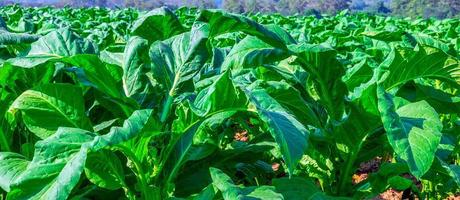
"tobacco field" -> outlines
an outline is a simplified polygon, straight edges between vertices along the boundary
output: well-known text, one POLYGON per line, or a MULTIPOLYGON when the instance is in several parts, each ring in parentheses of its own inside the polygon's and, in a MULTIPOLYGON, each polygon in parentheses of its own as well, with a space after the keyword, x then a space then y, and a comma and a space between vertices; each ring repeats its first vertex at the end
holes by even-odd
POLYGON ((200 10, 186 7, 173 10, 163 7, 152 10, 88 8, 30 8, 14 5, 0 7, 0 199, 16 200, 23 199, 122 199, 265 200, 378 199, 384 192, 393 191, 408 199, 443 199, 460 194, 459 138, 460 132, 460 19, 415 19, 381 16, 343 11, 335 15, 313 16, 269 14, 239 15, 220 10, 200 10))

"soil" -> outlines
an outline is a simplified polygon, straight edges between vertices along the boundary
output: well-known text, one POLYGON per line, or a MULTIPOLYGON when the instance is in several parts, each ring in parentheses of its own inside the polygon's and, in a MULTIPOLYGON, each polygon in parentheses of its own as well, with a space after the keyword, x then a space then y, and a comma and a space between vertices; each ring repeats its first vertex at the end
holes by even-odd
MULTIPOLYGON (((359 168, 352 178, 352 182, 353 184, 357 184, 367 179, 369 174, 372 173, 377 172, 380 166, 383 162, 387 162, 390 160, 386 159, 382 159, 381 157, 377 157, 369 161, 361 163, 359 168)), ((376 197, 375 197, 371 200, 394 200, 409 199, 403 196, 410 196, 411 192, 410 191, 406 191, 406 195, 404 191, 400 191, 393 189, 390 188, 376 197)), ((408 174, 404 174, 403 177, 410 179, 414 182, 419 189, 421 189, 421 185, 420 181, 418 181, 412 176, 408 174)), ((454 200, 460 200, 460 198, 458 199, 451 199, 454 200)), ((419 198, 414 198, 417 199, 419 198)))
POLYGON ((372 199, 373 200, 401 200, 403 196, 403 192, 402 191, 398 191, 393 189, 389 189, 378 196, 372 199))

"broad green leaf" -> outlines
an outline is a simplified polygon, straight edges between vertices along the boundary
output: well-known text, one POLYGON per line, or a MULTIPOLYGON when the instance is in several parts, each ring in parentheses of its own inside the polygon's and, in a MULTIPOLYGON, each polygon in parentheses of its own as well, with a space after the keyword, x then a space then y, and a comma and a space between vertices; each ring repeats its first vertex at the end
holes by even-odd
POLYGON ((265 83, 263 87, 264 87, 269 95, 285 108, 291 112, 302 124, 307 125, 311 125, 317 127, 322 127, 321 122, 314 110, 312 109, 312 105, 307 102, 301 95, 299 91, 287 83, 281 82, 270 81, 270 82, 265 83))
POLYGON ((89 143, 94 139, 95 135, 89 132, 75 128, 60 128, 55 134, 43 140, 36 143, 35 148, 34 158, 30 163, 22 174, 14 180, 11 186, 11 190, 8 194, 8 199, 66 199, 73 188, 77 183, 83 170, 89 147, 89 143))
POLYGON ((75 69, 70 71, 75 71, 77 75, 83 78, 87 79, 88 83, 85 84, 93 87, 105 93, 114 98, 122 99, 124 96, 121 91, 121 85, 118 84, 116 79, 114 78, 109 70, 103 62, 96 55, 86 54, 76 55, 67 57, 61 60, 62 61, 72 66, 82 69, 82 72, 75 69))
POLYGON ((209 32, 209 37, 215 37, 215 36, 231 32, 243 32, 249 35, 252 35, 257 37, 266 43, 271 45, 277 48, 286 49, 286 46, 283 40, 280 36, 266 28, 262 25, 241 15, 232 14, 218 10, 202 10, 197 17, 195 23, 199 22, 203 22, 208 23, 210 27, 209 32))
POLYGON ((85 113, 84 102, 81 89, 82 88, 68 84, 45 84, 24 92, 13 102, 9 110, 13 114, 20 110, 23 120, 28 129, 41 138, 44 139, 53 134, 60 127, 73 127, 92 131, 92 125, 85 113))
POLYGON ((388 184, 393 188, 397 190, 405 190, 411 187, 413 184, 412 180, 405 178, 404 178, 400 176, 395 176, 388 179, 388 184))
POLYGON ((4 191, 9 192, 11 183, 26 170, 26 168, 29 163, 29 161, 27 161, 25 157, 19 154, 11 152, 1 152, 0 155, 0 186, 4 191))
POLYGON ((378 93, 378 101, 379 109, 384 127, 387 133, 388 140, 397 155, 406 162, 411 172, 415 177, 420 178, 429 170, 434 159, 436 150, 441 140, 441 136, 442 124, 437 113, 426 101, 422 101, 406 105, 398 109, 395 106, 392 97, 379 86, 378 93))
POLYGON ((343 76, 342 80, 346 83, 348 88, 352 89, 359 86, 360 85, 369 81, 370 81, 374 73, 370 65, 369 67, 368 61, 369 60, 365 59, 360 62, 347 70, 346 74, 343 76))
POLYGON ((233 83, 229 72, 224 72, 223 74, 219 75, 215 81, 208 87, 200 91, 196 97, 192 105, 194 109, 199 116, 204 116, 209 113, 227 109, 230 110, 232 109, 245 108, 246 106, 247 99, 244 93, 239 88, 235 87, 233 83))
POLYGON ((288 167, 288 172, 292 174, 298 163, 308 146, 308 141, 309 133, 307 129, 274 99, 268 95, 266 91, 259 89, 245 92, 248 97, 250 102, 255 105, 258 115, 265 123, 270 133, 277 143, 280 149, 286 164, 288 167))
POLYGON ((34 35, 25 33, 12 33, 5 30, 0 29, 0 45, 6 45, 17 44, 30 43, 34 42, 40 38, 38 35, 34 35))
POLYGON ((113 153, 109 151, 105 150, 101 150, 101 151, 88 154, 85 170, 86 177, 93 183, 99 187, 104 188, 111 190, 115 190, 121 188, 124 184, 124 176, 123 167, 118 157, 113 153))
POLYGON ((94 54, 97 52, 97 48, 88 40, 81 38, 70 30, 70 28, 66 28, 53 31, 37 40, 37 41, 31 44, 31 48, 28 52, 24 57, 18 57, 7 60, 12 65, 27 68, 31 68, 45 63, 49 61, 55 61, 65 57, 71 56, 79 54, 94 54))
MULTIPOLYGON (((175 145, 170 145, 169 149, 165 151, 170 152, 164 160, 166 168, 165 170, 169 170, 167 176, 166 174, 167 180, 165 180, 167 187, 173 182, 182 166, 190 159, 190 155, 193 154, 195 149, 193 145, 193 139, 195 135, 197 130, 201 123, 198 123, 185 130, 185 131, 173 144, 175 145)), ((166 189, 171 189, 170 187, 166 189)))
POLYGON ((277 61, 282 60, 289 56, 289 54, 286 50, 274 47, 253 36, 247 36, 247 37, 235 45, 226 57, 222 65, 222 71, 232 69, 251 68, 263 65, 272 63, 277 61))
POLYGON ((5 64, 0 68, 0 85, 6 88, 6 87, 10 88, 15 95, 20 95, 21 93, 38 85, 49 83, 49 81, 53 78, 55 71, 55 67, 46 65, 32 68, 20 68, 12 66, 7 63, 3 63, 5 64), (14 82, 16 84, 10 84, 14 82))
POLYGON ((454 181, 459 187, 460 185, 460 167, 459 165, 451 164, 450 165, 442 161, 440 161, 441 163, 441 165, 448 174, 454 181))
POLYGON ((415 83, 408 83, 399 89, 397 95, 402 97, 412 102, 425 100, 439 113, 447 114, 450 113, 460 113, 460 97, 446 92, 429 85, 421 83, 422 82, 415 81, 415 83))
POLYGON ((62 127, 58 129, 56 133, 49 137, 36 143, 36 147, 34 157, 23 174, 12 181, 11 190, 8 194, 8 199, 67 199, 71 191, 77 184, 84 169, 89 151, 96 152, 104 148, 120 144, 128 140, 145 131, 152 130, 150 119, 152 110, 137 110, 124 122, 123 127, 113 127, 108 134, 101 136, 81 129, 62 127))
POLYGON ((232 200, 239 199, 237 200, 250 199, 259 199, 276 200, 280 200, 284 199, 282 195, 276 192, 274 187, 269 186, 251 187, 244 187, 242 188, 238 186, 234 185, 234 184, 230 177, 220 170, 216 168, 210 168, 211 177, 213 181, 213 185, 222 192, 222 195, 225 200, 232 200))
POLYGON ((201 192, 198 195, 194 196, 193 195, 193 200, 203 200, 214 199, 215 195, 216 195, 216 191, 211 183, 209 186, 208 186, 201 192))
POLYGON ((459 72, 460 68, 458 60, 450 56, 441 50, 422 46, 419 46, 418 50, 414 51, 405 52, 398 49, 393 49, 384 62, 379 66, 384 70, 386 70, 384 74, 385 79, 383 86, 387 89, 391 89, 407 82, 419 78, 430 78, 444 80, 455 84, 455 83, 459 82, 459 72))
POLYGON ((124 59, 123 56, 124 56, 123 52, 112 52, 105 50, 103 51, 101 51, 99 56, 100 56, 101 61, 114 65, 119 66, 121 67, 124 59))
POLYGON ((361 34, 367 37, 369 37, 373 39, 385 41, 386 42, 401 41, 404 34, 404 32, 400 30, 394 31, 383 30, 381 31, 366 31, 362 33, 361 34))
MULTIPOLYGON (((224 150, 219 150, 214 147, 214 153, 210 156, 187 163, 181 170, 174 182, 175 188, 175 193, 181 196, 199 192, 207 184, 211 182, 211 178, 209 175, 209 166, 225 168, 229 166, 237 166, 247 162, 249 165, 254 166, 248 163, 263 163, 260 159, 266 152, 272 150, 276 144, 269 142, 262 142, 256 144, 236 143, 232 145, 224 150)), ((194 141, 194 143, 198 144, 205 143, 201 147, 201 149, 211 146, 212 142, 209 142, 220 136, 213 134, 213 131, 208 131, 207 134, 210 134, 206 137, 195 137, 195 139, 206 139, 203 141, 194 141)), ((207 129, 212 128, 213 124, 211 123, 207 129)), ((268 170, 272 170, 270 166, 268 170)), ((200 132, 206 132, 205 130, 200 132)), ((263 171, 269 173, 269 171, 263 171)))
POLYGON ((208 58, 207 39, 207 26, 203 25, 192 28, 192 32, 188 32, 175 36, 164 41, 158 41, 152 44, 149 52, 152 63, 152 73, 153 77, 159 85, 156 87, 161 87, 163 91, 158 93, 165 93, 164 101, 161 113, 161 121, 164 122, 169 116, 173 102, 179 93, 187 91, 193 91, 193 87, 192 78, 201 70, 208 58))
POLYGON ((7 45, 16 44, 27 43, 31 43, 39 39, 39 36, 25 33, 12 33, 8 31, 8 28, 6 24, 3 19, 3 18, 0 17, 0 45, 7 45))
POLYGON ((339 150, 342 158, 345 162, 344 164, 340 165, 340 181, 339 190, 341 194, 352 194, 352 177, 356 170, 358 163, 364 162, 381 155, 382 151, 382 146, 373 146, 371 142, 375 142, 374 139, 379 143, 386 142, 376 135, 376 133, 380 132, 382 125, 378 108, 378 102, 376 92, 376 83, 361 91, 361 96, 349 103, 348 108, 347 116, 342 123, 338 124, 334 127, 334 135, 329 137, 334 137, 337 150, 339 150))
POLYGON ((269 25, 265 25, 265 29, 266 28, 271 31, 277 35, 278 35, 278 37, 282 39, 285 44, 288 45, 297 43, 295 39, 288 33, 288 31, 279 26, 275 24, 267 24, 269 25))
POLYGON ((143 15, 135 21, 131 30, 133 36, 139 36, 143 38, 147 39, 150 44, 158 40, 164 40, 173 36, 181 33, 185 31, 185 28, 181 24, 177 18, 172 11, 165 7, 161 7, 153 10, 143 15))
POLYGON ((148 41, 139 37, 131 37, 126 46, 124 54, 123 69, 123 86, 126 96, 134 98, 138 103, 148 105, 152 103, 150 98, 152 98, 153 89, 148 74, 151 68, 150 59, 148 53, 149 46, 148 45, 148 41))
POLYGON ((344 98, 348 91, 346 86, 341 77, 345 74, 345 70, 341 63, 337 60, 337 52, 330 47, 322 44, 316 45, 303 44, 301 45, 293 45, 289 46, 289 49, 297 54, 297 60, 301 65, 311 76, 315 83, 314 87, 319 97, 319 101, 325 106, 328 113, 333 119, 338 120, 342 118, 344 107, 344 98))
POLYGON ((202 35, 198 29, 196 32, 188 32, 175 36, 164 41, 155 42, 150 49, 150 56, 152 63, 152 69, 153 75, 162 86, 168 90, 170 96, 175 96, 182 88, 186 82, 191 80, 198 72, 202 68, 208 57, 206 45, 207 40, 206 35, 202 35))
POLYGON ((137 110, 133 112, 129 118, 125 120, 122 127, 112 127, 108 133, 102 136, 95 138, 94 146, 92 147, 95 151, 103 148, 107 146, 113 146, 121 143, 130 139, 143 132, 150 132, 151 135, 153 132, 157 132, 159 127, 157 127, 158 125, 152 116, 152 110, 148 109, 142 110, 137 110))
POLYGON ((276 192, 281 193, 286 200, 320 200, 347 199, 345 198, 339 198, 328 196, 323 192, 317 188, 316 184, 312 181, 304 178, 298 177, 294 177, 290 178, 281 178, 273 179, 272 182, 276 192))
POLYGON ((117 70, 115 69, 111 69, 112 66, 103 63, 96 55, 86 54, 77 55, 63 58, 59 60, 74 67, 65 69, 75 73, 80 83, 86 86, 92 87, 98 90, 100 95, 96 95, 97 100, 105 107, 110 110, 118 116, 119 113, 123 113, 121 117, 128 117, 133 111, 139 107, 134 100, 128 98, 123 94, 121 85, 111 70, 117 70))

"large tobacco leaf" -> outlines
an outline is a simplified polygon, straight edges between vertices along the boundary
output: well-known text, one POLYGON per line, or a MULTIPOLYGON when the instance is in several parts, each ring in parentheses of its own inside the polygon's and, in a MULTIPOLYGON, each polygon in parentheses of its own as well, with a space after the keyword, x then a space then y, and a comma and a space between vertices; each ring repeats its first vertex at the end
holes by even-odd
POLYGON ((399 49, 393 49, 385 60, 381 65, 383 69, 387 70, 383 76, 385 76, 385 81, 382 85, 387 89, 391 89, 412 80, 420 78, 426 78, 439 79, 458 84, 459 64, 458 60, 439 49, 435 49, 430 47, 421 46, 417 49, 404 51, 399 49))
POLYGON ((296 53, 298 57, 296 58, 305 71, 309 72, 315 83, 314 87, 320 99, 319 100, 325 107, 327 109, 328 113, 333 119, 338 120, 343 116, 344 106, 343 104, 345 96, 347 93, 347 89, 346 85, 341 78, 345 74, 345 70, 341 62, 337 58, 337 52, 329 46, 323 44, 317 45, 301 44, 299 45, 293 45, 289 46, 290 50, 296 53))
POLYGON ((216 168, 210 168, 210 171, 213 182, 213 185, 217 188, 222 192, 223 199, 227 200, 238 199, 246 199, 250 198, 261 199, 283 199, 282 195, 276 192, 274 187, 269 186, 251 187, 240 187, 234 184, 230 177, 220 170, 216 168))
POLYGON ((19 57, 8 60, 9 63, 13 65, 27 68, 31 68, 45 63, 49 61, 58 60, 64 57, 80 54, 94 54, 97 52, 97 48, 89 40, 83 39, 70 30, 70 28, 64 28, 53 31, 42 37, 35 42, 31 44, 31 48, 24 57, 19 57))
POLYGON ((295 118, 274 99, 268 95, 266 91, 262 89, 256 89, 251 91, 245 91, 250 102, 255 105, 258 114, 261 120, 265 122, 270 133, 277 143, 280 149, 284 159, 288 167, 288 171, 292 174, 298 163, 308 146, 309 131, 295 118))
POLYGON ((8 111, 14 114, 19 110, 22 114, 22 118, 28 129, 41 138, 44 139, 54 134, 59 127, 72 127, 92 131, 92 125, 85 113, 84 103, 82 91, 80 87, 68 84, 46 84, 24 92, 13 102, 8 111))
POLYGON ((161 115, 161 121, 165 121, 168 117, 174 100, 180 93, 193 90, 192 78, 200 71, 209 57, 208 50, 206 46, 208 37, 207 26, 196 26, 189 32, 180 34, 163 41, 158 41, 152 44, 149 52, 152 63, 152 70, 153 76, 160 85, 164 93, 166 93, 161 115))
POLYGON ((151 11, 143 15, 138 19, 134 23, 131 31, 133 36, 139 36, 146 39, 151 43, 160 40, 164 40, 180 33, 185 32, 185 29, 171 10, 165 7, 161 7, 163 8, 158 8, 151 11))
POLYGON ((149 74, 151 66, 150 57, 149 59, 148 50, 149 48, 148 41, 142 38, 138 37, 131 37, 126 46, 124 53, 124 58, 122 66, 123 70, 123 88, 126 96, 134 98, 139 104, 150 106, 150 102, 153 95, 153 87, 150 83, 149 74))
POLYGON ((0 162, 1 160, 0 169, 1 173, 0 174, 0 187, 5 191, 9 192, 11 183, 20 175, 25 171, 30 162, 22 155, 16 153, 10 152, 1 152, 0 155, 0 162))
POLYGON ((442 124, 437 113, 426 101, 422 101, 405 105, 399 108, 396 108, 392 97, 381 88, 378 91, 379 101, 378 103, 384 127, 387 133, 388 140, 398 156, 405 161, 406 161, 410 171, 415 177, 420 178, 429 170, 434 159, 436 151, 441 139, 442 124))
POLYGON ((11 190, 8 194, 8 199, 66 199, 79 180, 84 168, 89 152, 96 152, 106 147, 114 146, 130 139, 150 128, 149 120, 151 115, 151 110, 140 110, 135 112, 124 122, 123 127, 113 127, 108 134, 101 136, 95 133, 76 128, 59 128, 56 133, 42 141, 36 143, 34 157, 23 172, 12 180, 10 186, 11 190))
POLYGON ((287 57, 289 54, 286 50, 274 47, 266 43, 262 40, 254 36, 247 36, 247 37, 234 46, 227 56, 222 64, 222 70, 246 68, 255 67, 281 60, 287 57))

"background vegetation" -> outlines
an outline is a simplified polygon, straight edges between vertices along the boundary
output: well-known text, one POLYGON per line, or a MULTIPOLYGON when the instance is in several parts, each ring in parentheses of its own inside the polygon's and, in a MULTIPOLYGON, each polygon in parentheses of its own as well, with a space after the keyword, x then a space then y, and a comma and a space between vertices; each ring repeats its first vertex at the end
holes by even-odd
POLYGON ((183 6, 194 6, 202 8, 223 8, 232 12, 246 13, 257 12, 279 12, 285 14, 335 13, 338 11, 345 9, 375 13, 412 17, 430 17, 445 18, 457 16, 460 12, 460 1, 456 0, 6 0, 0 2, 0 5, 5 5, 15 3, 32 6, 54 5, 59 7, 67 5, 74 6, 94 6, 94 5, 106 7, 137 7, 143 9, 150 9, 165 5, 173 8, 183 6))

